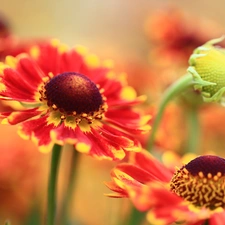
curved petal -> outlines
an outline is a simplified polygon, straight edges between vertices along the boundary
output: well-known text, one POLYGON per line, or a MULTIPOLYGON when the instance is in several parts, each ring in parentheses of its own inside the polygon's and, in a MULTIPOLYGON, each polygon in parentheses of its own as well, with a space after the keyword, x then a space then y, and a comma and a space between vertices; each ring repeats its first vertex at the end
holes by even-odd
POLYGON ((1 96, 6 97, 13 100, 29 102, 34 101, 35 90, 33 86, 31 85, 24 79, 23 74, 21 74, 16 70, 9 68, 7 68, 3 70, 3 74, 1 77, 2 86, 3 85, 5 86, 1 88, 0 93, 1 96))
POLYGON ((50 137, 50 132, 54 129, 54 125, 50 124, 49 126, 47 123, 47 116, 37 119, 23 122, 20 127, 19 130, 19 135, 25 139, 31 139, 35 141, 40 148, 41 151, 49 151, 50 149, 53 145, 54 144, 51 138, 50 137))
POLYGON ((38 108, 35 108, 33 109, 21 111, 12 112, 6 113, 8 112, 2 113, 0 114, 0 118, 5 118, 9 124, 14 125, 22 122, 36 116, 40 114, 40 110, 39 112, 38 108))
POLYGON ((17 70, 26 81, 27 83, 25 84, 29 86, 32 88, 36 91, 38 86, 42 81, 42 78, 47 76, 46 75, 40 68, 36 62, 32 59, 28 57, 24 57, 20 59, 17 64, 17 70))
POLYGON ((103 126, 98 128, 99 129, 99 133, 102 133, 103 137, 108 138, 106 139, 110 142, 114 142, 114 146, 115 144, 119 147, 117 148, 121 148, 127 151, 133 151, 137 152, 141 150, 141 146, 139 141, 135 138, 134 138, 130 135, 127 134, 120 130, 115 128, 115 127, 104 124, 103 126), (117 139, 114 139, 115 138, 117 139))
POLYGON ((89 154, 99 159, 105 159, 116 160, 121 159, 125 157, 125 153, 121 146, 118 144, 109 139, 108 139, 100 134, 94 129, 92 127, 91 132, 86 132, 86 134, 90 141, 91 139, 92 145, 89 154))
MULTIPOLYGON (((142 124, 140 124, 141 120, 141 117, 139 121, 135 121, 137 122, 131 120, 125 119, 124 120, 121 118, 118 120, 114 120, 110 118, 107 118, 104 120, 124 130, 130 132, 128 133, 137 134, 141 134, 146 132, 150 130, 151 127, 147 124, 146 123, 142 124)), ((147 119, 149 118, 148 116, 147 119)))
POLYGON ((114 78, 108 78, 108 80, 106 76, 105 75, 104 79, 99 80, 99 82, 98 82, 101 87, 104 88, 104 95, 107 96, 107 101, 110 105, 110 102, 115 100, 116 99, 120 99, 120 93, 123 87, 121 83, 118 79, 114 78))
MULTIPOLYGON (((119 195, 122 194, 121 197, 124 196, 124 192, 125 194, 131 197, 136 193, 136 194, 141 191, 143 187, 152 182, 152 183, 157 182, 161 182, 161 178, 158 174, 158 171, 148 171, 138 165, 127 163, 121 163, 116 166, 111 172, 111 177, 113 181, 108 185, 107 186, 113 191, 119 192, 119 195)), ((162 181, 162 185, 166 186, 168 183, 163 183, 162 181)), ((168 191, 168 189, 165 190, 168 191)))
POLYGON ((41 69, 46 75, 51 72, 52 74, 56 75, 60 73, 60 54, 58 48, 52 44, 46 43, 45 45, 41 46, 39 46, 39 53, 36 60, 41 69))
POLYGON ((78 126, 74 129, 67 127, 63 124, 60 125, 51 132, 51 137, 53 140, 55 142, 59 144, 64 145, 65 143, 74 144, 77 151, 84 153, 89 153, 92 143, 89 138, 84 134, 78 126))
POLYGON ((145 184, 152 181, 156 181, 158 179, 153 174, 149 173, 145 170, 137 166, 129 164, 130 163, 123 163, 118 165, 112 170, 111 175, 111 176, 116 177, 127 184, 128 186, 130 185, 130 181, 125 179, 123 179, 127 176, 133 180, 135 180, 142 184, 145 184))
POLYGON ((84 75, 88 74, 88 69, 84 62, 84 61, 83 57, 74 50, 71 50, 71 51, 63 53, 62 52, 61 56, 60 73, 62 73, 66 71, 71 71, 80 73, 84 75), (74 63, 75 62, 77 63, 74 63))
POLYGON ((126 135, 118 130, 119 129, 115 129, 107 125, 103 125, 102 127, 97 127, 98 133, 101 133, 101 136, 109 140, 122 147, 122 148, 126 148, 133 147, 135 143, 130 138, 126 137, 126 135))
POLYGON ((113 193, 105 194, 106 196, 114 198, 125 198, 129 197, 127 191, 122 188, 118 187, 117 183, 116 185, 114 181, 110 182, 105 182, 105 185, 111 190, 115 192, 113 193))
POLYGON ((143 169, 152 174, 159 180, 163 182, 170 182, 170 181, 172 177, 173 173, 167 168, 152 156, 148 151, 144 150, 143 151, 135 153, 130 155, 130 163, 131 163, 138 166, 143 169))

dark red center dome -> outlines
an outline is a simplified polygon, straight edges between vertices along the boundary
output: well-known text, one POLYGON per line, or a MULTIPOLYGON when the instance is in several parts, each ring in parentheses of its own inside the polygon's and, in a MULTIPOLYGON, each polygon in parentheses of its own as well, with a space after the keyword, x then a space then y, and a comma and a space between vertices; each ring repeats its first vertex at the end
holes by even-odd
POLYGON ((100 106, 103 104, 103 100, 98 88, 94 82, 93 82, 87 77, 81 74, 73 72, 67 72, 58 75, 52 78, 45 86, 45 90, 46 90, 45 94, 47 99, 48 105, 55 105, 61 111, 69 114, 75 112, 78 114, 85 113, 91 113, 99 110, 100 106))

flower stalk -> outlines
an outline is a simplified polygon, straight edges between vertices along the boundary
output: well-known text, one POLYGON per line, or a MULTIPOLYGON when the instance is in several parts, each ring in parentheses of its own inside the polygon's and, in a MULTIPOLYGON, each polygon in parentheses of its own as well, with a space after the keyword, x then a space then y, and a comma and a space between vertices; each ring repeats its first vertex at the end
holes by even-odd
POLYGON ((56 205, 57 185, 58 172, 60 160, 62 150, 62 146, 56 144, 53 146, 52 153, 51 164, 49 180, 48 187, 48 191, 47 214, 47 225, 54 225, 55 223, 56 205))
POLYGON ((60 215, 61 224, 68 224, 68 216, 69 208, 74 191, 75 182, 77 175, 77 170, 79 158, 79 153, 72 145, 72 151, 71 164, 69 169, 68 180, 65 192, 64 193, 63 201, 62 203, 60 215))
POLYGON ((200 131, 199 116, 196 107, 191 107, 188 111, 188 116, 187 114, 188 120, 188 135, 189 133, 187 147, 186 152, 193 153, 197 153, 198 151, 198 147, 200 136, 200 131))
POLYGON ((186 90, 192 85, 193 85, 193 79, 191 74, 186 74, 179 79, 172 85, 167 89, 162 97, 161 103, 160 103, 157 114, 153 123, 152 128, 151 135, 148 143, 147 146, 148 151, 151 151, 154 143, 156 133, 158 128, 165 109, 169 102, 176 96, 186 90))
POLYGON ((132 225, 143 224, 141 223, 145 220, 146 216, 146 213, 142 212, 138 210, 134 207, 133 208, 132 206, 131 211, 129 215, 129 217, 126 222, 125 225, 132 225))

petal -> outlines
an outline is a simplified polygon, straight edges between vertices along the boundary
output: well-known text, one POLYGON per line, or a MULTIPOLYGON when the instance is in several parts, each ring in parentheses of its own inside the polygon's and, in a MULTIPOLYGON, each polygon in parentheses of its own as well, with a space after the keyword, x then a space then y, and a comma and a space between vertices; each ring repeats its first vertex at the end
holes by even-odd
POLYGON ((99 159, 107 159, 114 160, 125 156, 125 154, 123 150, 115 148, 110 141, 105 138, 93 129, 92 130, 91 132, 82 132, 78 125, 75 129, 71 129, 63 124, 62 125, 58 127, 51 132, 51 137, 56 143, 61 144, 69 143, 71 144, 75 144, 75 148, 80 152, 88 154, 99 159), (123 154, 121 155, 121 150, 123 154))
POLYGON ((139 96, 132 100, 127 100, 122 98, 118 99, 111 99, 109 100, 109 104, 112 108, 112 106, 114 107, 121 106, 119 107, 123 106, 121 107, 126 106, 132 106, 142 103, 146 100, 146 96, 144 95, 140 96, 139 96))
POLYGON ((89 139, 91 140, 92 144, 89 154, 97 158, 101 159, 106 158, 104 159, 116 160, 121 159, 125 157, 125 153, 123 149, 116 143, 106 138, 97 132, 95 129, 91 128, 91 132, 87 132, 86 134, 89 139))
POLYGON ((131 154, 130 157, 130 163, 136 165, 145 170, 149 173, 153 175, 159 180, 163 182, 168 182, 171 180, 173 173, 157 160, 148 152, 148 151, 144 150, 143 151, 131 154))
POLYGON ((88 70, 87 66, 84 61, 83 57, 77 52, 74 49, 70 51, 67 51, 67 48, 57 40, 51 40, 53 41, 49 44, 40 47, 40 53, 37 59, 37 61, 43 71, 47 74, 51 72, 55 75, 66 72, 72 72, 70 71, 81 73, 87 76, 88 76, 88 70))
POLYGON ((71 50, 71 51, 63 53, 61 56, 60 73, 62 73, 66 71, 72 71, 80 73, 84 75, 87 75, 88 73, 88 69, 86 65, 85 64, 83 57, 74 50, 71 50), (74 63, 75 62, 77 63, 74 63))
POLYGON ((116 198, 123 198, 128 197, 128 195, 127 191, 122 188, 118 187, 117 183, 116 185, 115 182, 111 181, 113 182, 105 182, 105 185, 111 190, 117 193, 112 193, 106 194, 106 196, 116 198))
POLYGON ((107 96, 107 100, 109 103, 115 101, 115 99, 120 99, 120 93, 122 89, 122 85, 120 81, 115 78, 110 79, 110 78, 105 76, 104 79, 99 80, 99 84, 104 90, 104 95, 107 96))
POLYGON ((92 143, 85 134, 81 130, 78 125, 75 129, 71 129, 63 124, 60 126, 59 126, 53 130, 52 129, 51 135, 52 139, 57 143, 62 145, 66 143, 73 144, 75 144, 76 150, 77 150, 84 153, 88 153, 92 144, 92 143), (82 144, 84 148, 80 148, 82 147, 82 144))
POLYGON ((130 120, 133 121, 139 121, 141 117, 140 115, 141 114, 134 111, 132 111, 130 107, 129 106, 129 105, 124 106, 124 109, 123 107, 122 109, 123 105, 119 105, 121 106, 120 109, 116 108, 118 109, 112 108, 114 109, 109 109, 106 113, 106 117, 109 118, 114 119, 112 120, 122 121, 120 120, 124 121, 126 118, 129 122, 130 120))
POLYGON ((52 44, 47 43, 46 45, 40 46, 39 47, 39 54, 37 58, 37 63, 40 67, 42 71, 46 74, 50 73, 50 72, 55 75, 59 74, 60 72, 60 55, 59 51, 57 47, 52 45, 52 44))
POLYGON ((114 146, 118 146, 116 147, 119 148, 123 149, 127 151, 133 151, 137 152, 141 150, 141 146, 139 141, 131 136, 125 133, 120 130, 108 125, 104 124, 103 126, 96 129, 102 136, 103 137, 107 139, 109 143, 113 143, 114 146))
POLYGON ((129 195, 131 198, 134 204, 139 210, 144 211, 153 208, 156 210, 160 210, 161 208, 166 207, 170 208, 170 212, 172 215, 173 207, 177 208, 179 206, 180 208, 180 204, 183 203, 183 199, 179 197, 173 193, 166 187, 166 183, 156 182, 151 182, 146 185, 144 185, 140 188, 131 189, 133 188, 128 189, 129 193, 129 195), (169 202, 170 204, 167 203, 169 202))
POLYGON ((146 124, 140 124, 141 118, 140 120, 135 122, 130 120, 130 122, 127 118, 123 120, 122 119, 121 117, 119 120, 113 120, 110 118, 106 118, 105 121, 114 125, 130 133, 135 134, 141 134, 146 132, 150 130, 150 125, 146 124))
POLYGON ((0 94, 1 96, 10 98, 14 100, 21 101, 30 102, 34 101, 34 87, 31 85, 24 79, 23 74, 21 74, 17 71, 16 70, 9 68, 5 68, 7 69, 4 69, 1 82, 5 85, 5 88, 2 90, 0 90, 0 94))
POLYGON ((45 77, 46 77, 46 75, 40 68, 36 62, 32 59, 27 57, 22 57, 18 62, 17 67, 17 71, 22 75, 23 79, 25 79, 28 85, 34 87, 34 90, 36 90, 38 86, 42 81, 42 78, 45 77))
MULTIPOLYGON (((107 79, 106 75, 109 70, 108 68, 98 67, 100 68, 89 69, 88 74, 89 78, 94 82, 95 82, 95 83, 100 85, 100 87, 104 89, 104 95, 106 96, 107 94, 105 91, 107 88, 105 85, 105 81, 107 84, 109 79, 107 79)), ((83 71, 82 69, 81 71, 83 71)))
POLYGON ((132 179, 137 181, 140 183, 145 184, 151 181, 155 181, 158 179, 153 174, 149 173, 145 170, 137 166, 127 163, 122 163, 124 164, 120 164, 114 168, 111 174, 112 176, 116 176, 119 180, 120 179, 125 182, 129 184, 130 183, 123 179, 125 174, 130 175, 128 176, 133 178, 132 179))
POLYGON ((225 211, 224 211, 220 213, 217 213, 213 214, 209 221, 209 225, 220 225, 224 224, 225 220, 225 211))
POLYGON ((151 118, 151 116, 149 115, 142 115, 138 112, 132 111, 133 110, 129 107, 127 107, 125 108, 110 109, 106 112, 105 117, 106 115, 105 121, 114 125, 133 134, 140 134, 149 130, 150 130, 150 126, 148 124, 151 118))
POLYGON ((27 110, 14 112, 5 113, 1 113, 0 116, 0 118, 6 118, 8 123, 11 123, 9 124, 14 125, 22 122, 26 120, 36 116, 40 114, 40 111, 38 111, 38 108, 34 108, 34 109, 27 110))
POLYGON ((37 119, 23 122, 20 127, 19 129, 19 133, 22 138, 27 139, 31 139, 39 146, 41 151, 49 151, 52 147, 54 143, 50 137, 50 133, 54 128, 53 124, 47 125, 47 116, 37 119))
POLYGON ((107 125, 103 125, 103 126, 98 128, 98 133, 101 133, 101 136, 109 140, 110 141, 115 142, 113 143, 117 144, 122 147, 125 148, 133 147, 134 145, 134 144, 133 140, 128 137, 128 136, 116 129, 107 125))

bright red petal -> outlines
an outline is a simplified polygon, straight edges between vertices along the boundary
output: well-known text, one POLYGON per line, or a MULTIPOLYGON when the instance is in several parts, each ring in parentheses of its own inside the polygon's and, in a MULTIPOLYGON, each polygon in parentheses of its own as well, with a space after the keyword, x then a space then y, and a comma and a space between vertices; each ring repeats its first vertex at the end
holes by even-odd
POLYGON ((47 122, 47 117, 43 117, 38 119, 27 121, 25 121, 25 122, 21 124, 20 131, 21 136, 23 136, 30 139, 34 138, 38 145, 39 146, 48 146, 52 141, 50 137, 50 133, 54 128, 53 124, 48 125, 47 122))
POLYGON ((28 83, 25 84, 32 89, 33 88, 36 92, 38 85, 42 82, 42 78, 47 76, 46 75, 40 68, 36 62, 30 58, 26 57, 19 59, 17 66, 17 70, 21 75, 23 79, 28 83))
POLYGON ((28 110, 13 112, 5 113, 1 113, 0 116, 0 118, 7 118, 8 123, 11 123, 9 124, 14 125, 20 123, 24 121, 40 114, 40 111, 36 110, 39 108, 36 108, 28 110))
POLYGON ((137 153, 131 154, 130 161, 130 163, 134 164, 147 171, 153 175, 159 180, 167 183, 171 180, 173 173, 157 160, 148 152, 145 150, 142 151, 137 153))
POLYGON ((34 100, 34 93, 35 95, 34 87, 27 82, 24 78, 22 74, 15 70, 10 68, 6 68, 5 70, 4 68, 4 75, 2 75, 2 79, 1 82, 5 85, 5 89, 1 90, 0 92, 1 96, 6 97, 10 99, 10 98, 14 100, 20 101, 33 102, 34 100))
MULTIPOLYGON (((117 171, 119 170, 128 175, 139 182, 143 184, 145 184, 149 182, 157 180, 157 176, 156 178, 153 174, 149 173, 145 170, 137 166, 129 164, 130 163, 124 163, 122 164, 118 164, 120 165, 116 166, 114 170, 117 171)), ((112 174, 114 174, 113 171, 112 174)), ((122 177, 117 177, 120 178, 122 177)))

